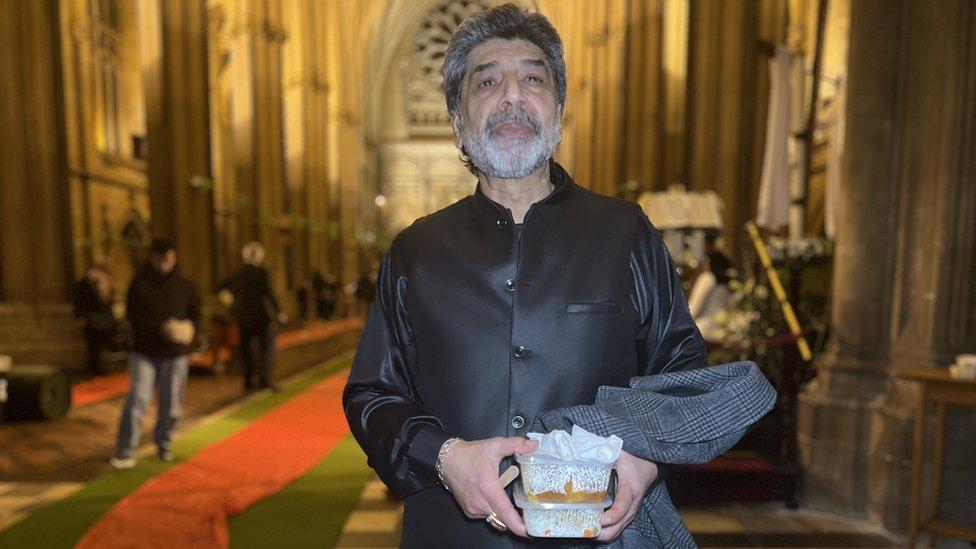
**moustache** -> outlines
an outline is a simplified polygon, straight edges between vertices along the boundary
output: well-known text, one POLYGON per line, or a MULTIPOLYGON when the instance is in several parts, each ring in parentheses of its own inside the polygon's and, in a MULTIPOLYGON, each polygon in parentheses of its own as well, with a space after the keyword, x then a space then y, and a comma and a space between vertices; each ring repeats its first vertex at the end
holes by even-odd
POLYGON ((520 107, 507 110, 495 113, 488 118, 486 125, 485 132, 490 135, 496 127, 504 123, 511 122, 516 122, 529 125, 537 136, 542 132, 541 123, 520 107))

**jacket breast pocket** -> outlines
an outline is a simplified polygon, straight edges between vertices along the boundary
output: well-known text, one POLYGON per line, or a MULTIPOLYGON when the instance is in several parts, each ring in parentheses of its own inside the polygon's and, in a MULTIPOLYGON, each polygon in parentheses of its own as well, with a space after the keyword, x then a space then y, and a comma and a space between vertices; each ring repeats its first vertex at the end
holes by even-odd
POLYGON ((568 303, 566 306, 566 313, 583 314, 618 313, 622 313, 623 309, 621 304, 615 301, 601 301, 599 302, 578 302, 568 303))

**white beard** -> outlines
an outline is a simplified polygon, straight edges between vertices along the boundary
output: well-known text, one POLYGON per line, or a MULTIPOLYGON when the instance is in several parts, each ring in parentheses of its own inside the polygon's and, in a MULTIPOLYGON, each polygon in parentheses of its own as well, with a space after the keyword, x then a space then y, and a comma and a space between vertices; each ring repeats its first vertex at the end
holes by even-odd
POLYGON ((466 124, 462 129, 461 141, 465 151, 472 164, 487 177, 505 179, 516 179, 524 177, 538 169, 551 158, 561 139, 561 122, 558 118, 548 132, 543 131, 541 124, 519 107, 503 113, 496 113, 489 118, 482 133, 473 131, 466 124), (529 124, 535 131, 535 135, 529 138, 512 138, 492 137, 491 133, 496 126, 511 120, 529 124))

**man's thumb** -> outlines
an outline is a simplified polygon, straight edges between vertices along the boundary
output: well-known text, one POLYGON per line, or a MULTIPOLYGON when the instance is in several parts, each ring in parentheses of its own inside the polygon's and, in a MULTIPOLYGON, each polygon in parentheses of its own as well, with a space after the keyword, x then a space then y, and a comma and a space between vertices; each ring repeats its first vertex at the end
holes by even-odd
POLYGON ((527 453, 535 450, 538 446, 539 442, 522 437, 509 437, 506 441, 506 449, 509 455, 516 453, 527 453))

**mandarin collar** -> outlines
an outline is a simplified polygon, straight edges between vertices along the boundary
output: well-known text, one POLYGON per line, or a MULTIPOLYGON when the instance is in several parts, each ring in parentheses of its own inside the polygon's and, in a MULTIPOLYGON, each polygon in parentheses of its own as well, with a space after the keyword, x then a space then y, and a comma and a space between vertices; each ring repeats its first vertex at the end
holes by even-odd
MULTIPOLYGON (((566 199, 575 183, 566 171, 555 160, 549 159, 550 180, 554 187, 550 194, 535 204, 548 206, 560 204, 566 199)), ((483 191, 479 181, 474 194, 476 210, 483 215, 495 219, 499 212, 509 214, 509 209, 488 197, 483 191)))

